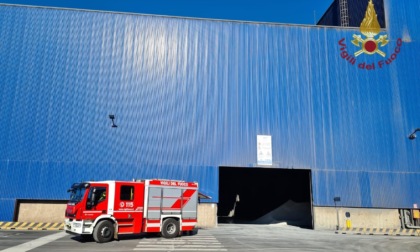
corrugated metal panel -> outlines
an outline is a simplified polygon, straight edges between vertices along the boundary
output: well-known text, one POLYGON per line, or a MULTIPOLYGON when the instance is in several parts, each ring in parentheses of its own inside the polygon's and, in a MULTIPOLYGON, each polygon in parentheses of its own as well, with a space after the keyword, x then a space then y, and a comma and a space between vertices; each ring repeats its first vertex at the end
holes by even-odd
MULTIPOLYGON (((73 182, 83 180, 122 179, 157 177, 199 181, 202 192, 218 200, 218 166, 251 167, 256 165, 257 134, 271 134, 273 149, 273 168, 303 168, 313 170, 314 205, 333 205, 332 197, 341 196, 343 205, 358 207, 409 207, 420 199, 413 191, 419 178, 419 141, 408 141, 407 135, 420 125, 418 96, 420 92, 418 67, 419 37, 418 21, 414 10, 420 5, 418 0, 400 2, 387 0, 390 24, 386 31, 391 42, 382 49, 390 58, 400 36, 405 41, 395 61, 380 69, 377 62, 384 59, 378 55, 360 55, 356 62, 376 63, 376 70, 361 70, 340 57, 339 42, 343 37, 349 51, 353 34, 359 33, 359 29, 347 29, 215 21, 8 6, 0 6, 0 72, 1 78, 0 157, 2 202, 12 202, 17 198, 67 199, 66 189, 73 182), (108 114, 115 114, 118 128, 112 128, 108 114)), ((10 219, 10 210, 0 211, 0 219, 10 219)))
POLYGON ((420 177, 420 173, 385 172, 349 171, 318 171, 313 171, 313 178, 316 182, 313 187, 314 197, 314 201, 323 206, 330 206, 334 205, 333 197, 340 197, 341 201, 337 204, 343 206, 382 207, 387 208, 391 208, 404 207, 411 208, 413 203, 418 202, 418 194, 416 193, 420 177), (392 202, 387 205, 386 202, 392 202))

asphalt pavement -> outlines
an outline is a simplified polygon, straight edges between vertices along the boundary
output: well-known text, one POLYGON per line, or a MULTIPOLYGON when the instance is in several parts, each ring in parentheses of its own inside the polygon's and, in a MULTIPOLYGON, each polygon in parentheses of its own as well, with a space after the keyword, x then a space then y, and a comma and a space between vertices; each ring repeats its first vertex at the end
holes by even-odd
POLYGON ((218 228, 208 229, 200 229, 197 235, 178 237, 174 239, 165 239, 157 235, 136 235, 120 236, 120 240, 107 243, 99 244, 91 239, 84 239, 80 237, 67 234, 62 231, 18 230, 0 230, 0 251, 5 252, 29 251, 34 252, 55 251, 59 252, 80 251, 85 251, 89 252, 98 251, 104 252, 109 251, 353 251, 420 251, 420 237, 416 236, 363 235, 357 234, 344 234, 329 230, 312 230, 279 224, 275 225, 252 225, 230 224, 219 224, 218 228))

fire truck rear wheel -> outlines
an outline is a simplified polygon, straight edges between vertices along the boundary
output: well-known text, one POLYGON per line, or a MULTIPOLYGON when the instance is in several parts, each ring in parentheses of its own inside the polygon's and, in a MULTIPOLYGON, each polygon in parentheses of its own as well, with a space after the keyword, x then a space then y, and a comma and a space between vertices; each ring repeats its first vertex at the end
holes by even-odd
POLYGON ((162 230, 161 232, 163 237, 168 239, 177 237, 178 236, 180 231, 179 222, 172 218, 168 218, 163 221, 162 230))
POLYGON ((94 239, 97 243, 101 243, 108 242, 112 240, 114 235, 114 228, 113 224, 109 221, 105 220, 98 223, 94 229, 93 233, 93 237, 94 239))

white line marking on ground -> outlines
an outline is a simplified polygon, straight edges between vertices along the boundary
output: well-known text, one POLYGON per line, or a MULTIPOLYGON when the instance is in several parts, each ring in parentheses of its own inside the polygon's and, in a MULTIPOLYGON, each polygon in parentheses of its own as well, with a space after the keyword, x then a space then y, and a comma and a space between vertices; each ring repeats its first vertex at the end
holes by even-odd
POLYGON ((25 252, 44 245, 68 235, 68 234, 64 232, 60 232, 33 240, 27 242, 19 245, 2 250, 0 252, 25 252))
POLYGON ((170 248, 172 249, 164 248, 136 248, 133 250, 139 251, 143 250, 148 251, 227 251, 227 249, 219 249, 213 248, 206 249, 200 248, 170 248))
POLYGON ((195 236, 185 236, 173 239, 162 239, 164 238, 156 239, 151 239, 143 240, 139 241, 138 245, 132 250, 141 251, 207 251, 228 251, 214 236, 204 235, 197 235, 195 236))

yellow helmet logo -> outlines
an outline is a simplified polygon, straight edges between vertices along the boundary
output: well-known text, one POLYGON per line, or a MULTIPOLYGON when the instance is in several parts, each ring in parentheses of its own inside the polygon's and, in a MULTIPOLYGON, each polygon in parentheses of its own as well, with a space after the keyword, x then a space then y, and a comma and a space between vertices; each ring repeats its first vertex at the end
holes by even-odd
POLYGON ((379 34, 381 29, 377 17, 373 2, 374 1, 370 0, 367 8, 365 16, 361 24, 360 29, 361 32, 366 38, 363 39, 361 35, 354 34, 352 42, 356 47, 361 47, 361 50, 354 53, 356 57, 364 53, 370 55, 377 53, 383 57, 387 56, 384 52, 379 49, 379 45, 381 48, 389 43, 387 35, 382 35, 375 39, 375 36, 379 34))

